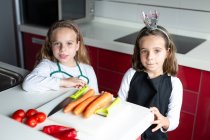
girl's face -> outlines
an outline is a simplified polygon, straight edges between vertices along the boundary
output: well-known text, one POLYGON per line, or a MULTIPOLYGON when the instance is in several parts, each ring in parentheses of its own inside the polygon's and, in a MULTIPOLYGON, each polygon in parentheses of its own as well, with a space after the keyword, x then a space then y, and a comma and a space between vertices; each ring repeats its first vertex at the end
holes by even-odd
POLYGON ((69 66, 75 66, 75 62, 74 58, 76 54, 77 50, 78 52, 80 42, 77 42, 77 35, 74 30, 67 28, 58 28, 54 30, 51 37, 52 43, 51 48, 52 46, 52 51, 54 56, 61 64, 69 66))
POLYGON ((158 76, 162 74, 163 74, 163 64, 165 60, 166 59, 168 54, 168 50, 166 50, 165 45, 165 41, 162 37, 158 36, 150 35, 144 37, 139 41, 140 51, 140 58, 141 62, 145 68, 145 71, 149 74, 150 78, 153 78, 158 76))

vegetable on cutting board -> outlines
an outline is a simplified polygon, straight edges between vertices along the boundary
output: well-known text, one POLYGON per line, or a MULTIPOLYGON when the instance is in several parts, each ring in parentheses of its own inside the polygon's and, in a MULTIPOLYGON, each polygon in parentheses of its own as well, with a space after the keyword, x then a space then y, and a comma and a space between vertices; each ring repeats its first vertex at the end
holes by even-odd
POLYGON ((74 108, 73 113, 76 115, 80 115, 92 101, 93 101, 100 95, 95 95, 93 96, 92 96, 88 98, 79 104, 74 108))
POLYGON ((95 113, 102 116, 107 117, 110 113, 111 109, 113 109, 113 107, 114 107, 120 103, 120 98, 118 97, 116 98, 115 98, 113 102, 107 107, 96 110, 95 113))
POLYGON ((83 96, 76 100, 68 104, 64 109, 64 113, 66 113, 72 111, 77 105, 85 100, 90 97, 94 95, 95 93, 94 89, 89 89, 83 96))
POLYGON ((83 114, 84 118, 88 118, 95 113, 96 110, 102 108, 106 106, 112 102, 113 95, 111 93, 107 92, 103 92, 100 96, 91 103, 85 110, 83 114))

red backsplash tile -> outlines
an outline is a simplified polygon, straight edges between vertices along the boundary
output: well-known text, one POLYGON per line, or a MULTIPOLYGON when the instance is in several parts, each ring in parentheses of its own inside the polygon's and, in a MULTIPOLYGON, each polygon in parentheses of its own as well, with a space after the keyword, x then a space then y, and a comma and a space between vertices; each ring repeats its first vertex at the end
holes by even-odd
POLYGON ((94 69, 96 74, 97 74, 97 69, 98 61, 98 57, 97 53, 98 51, 97 52, 98 49, 94 47, 87 46, 88 54, 89 52, 90 60, 91 64, 94 69))
POLYGON ((101 49, 99 49, 99 50, 98 54, 99 60, 99 67, 106 68, 114 71, 119 72, 124 74, 131 66, 131 55, 115 52, 101 49))
POLYGON ((203 72, 203 76, 201 90, 199 99, 197 115, 196 125, 195 132, 195 139, 193 140, 209 140, 210 138, 210 83, 210 72, 203 72))
POLYGON ((183 97, 182 110, 187 112, 195 114, 197 102, 198 94, 192 93, 189 92, 184 90, 183 97))
POLYGON ((169 140, 191 140, 193 128, 194 118, 194 116, 186 113, 181 112, 183 113, 181 113, 180 122, 178 128, 175 129, 175 130, 168 133, 169 135, 169 140))
POLYGON ((182 66, 179 66, 179 71, 177 76, 179 77, 183 85, 183 87, 184 89, 193 91, 197 92, 199 91, 200 79, 201 75, 201 71, 196 69, 186 67, 182 66))
POLYGON ((98 82, 101 88, 102 87, 107 89, 111 89, 117 91, 118 91, 120 86, 123 75, 124 74, 121 74, 107 70, 102 69, 98 69, 98 77, 99 81, 98 82))

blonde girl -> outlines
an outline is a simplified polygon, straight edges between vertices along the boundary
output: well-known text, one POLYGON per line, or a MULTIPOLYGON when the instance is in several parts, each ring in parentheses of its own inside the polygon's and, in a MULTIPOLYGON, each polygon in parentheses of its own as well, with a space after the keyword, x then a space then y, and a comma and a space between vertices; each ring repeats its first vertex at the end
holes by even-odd
POLYGON ((71 87, 80 88, 87 84, 92 88, 94 88, 97 93, 98 91, 98 86, 96 76, 94 71, 90 63, 89 58, 83 39, 82 35, 77 25, 73 21, 67 20, 62 20, 56 22, 49 28, 44 45, 43 46, 37 60, 37 64, 33 71, 25 78, 22 86, 24 90, 29 91, 39 91, 54 90, 58 90, 62 87, 67 88, 71 87))

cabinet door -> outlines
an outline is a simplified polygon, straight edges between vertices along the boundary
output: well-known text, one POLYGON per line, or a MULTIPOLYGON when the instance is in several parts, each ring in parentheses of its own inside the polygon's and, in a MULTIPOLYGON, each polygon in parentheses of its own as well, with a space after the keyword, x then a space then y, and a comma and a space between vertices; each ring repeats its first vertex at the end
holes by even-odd
POLYGON ((98 60, 98 54, 97 56, 98 52, 98 49, 94 47, 88 46, 87 45, 87 49, 89 54, 91 64, 94 69, 94 70, 96 74, 97 75, 99 74, 97 74, 98 60))
POLYGON ((181 112, 180 118, 180 122, 178 128, 173 131, 172 131, 168 133, 169 137, 168 140, 192 140, 192 137, 193 129, 192 129, 194 125, 194 115, 189 114, 187 113, 181 112))
POLYGON ((112 51, 102 49, 98 49, 98 77, 99 89, 102 90, 110 91, 112 93, 116 96, 120 86, 122 78, 124 74, 131 66, 131 55, 126 54, 112 51))
POLYGON ((39 52, 41 48, 43 43, 44 43, 44 37, 42 36, 26 33, 23 33, 23 45, 24 59, 25 69, 32 70, 34 67, 36 60, 37 53, 39 52))
POLYGON ((195 119, 196 114, 196 110, 198 102, 199 94, 199 90, 201 78, 201 74, 202 75, 200 70, 187 67, 183 66, 179 66, 179 69, 178 76, 180 79, 182 83, 183 87, 183 98, 181 114, 180 118, 180 122, 178 128, 171 132, 169 132, 169 140, 178 140, 176 139, 183 140, 192 140, 195 126, 195 122, 196 118, 195 119))
POLYGON ((210 138, 210 85, 209 87, 210 79, 210 72, 205 71, 202 73, 203 78, 202 79, 201 90, 199 98, 198 108, 196 116, 196 124, 195 131, 194 140, 209 140, 210 138))

